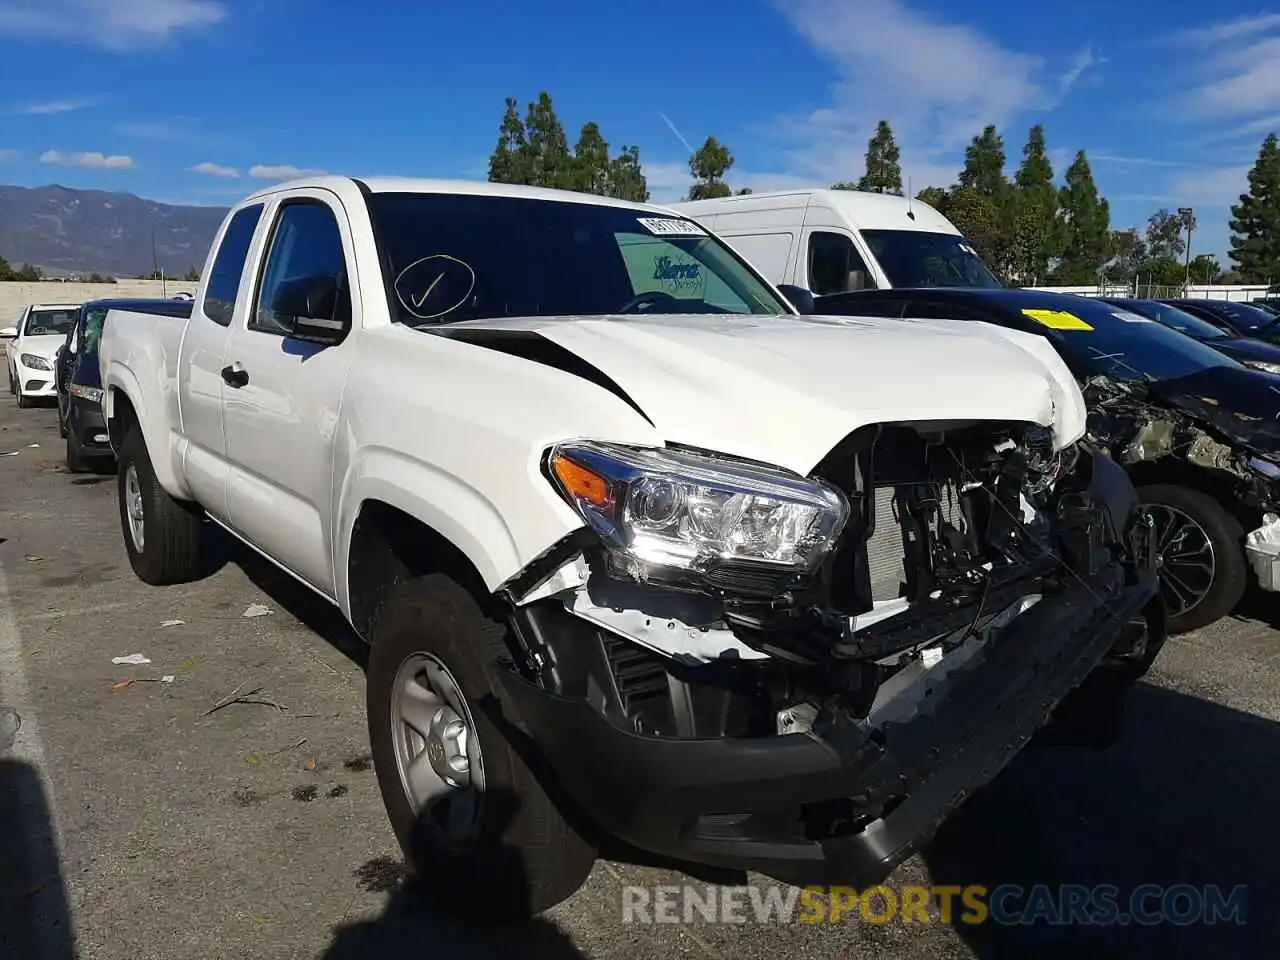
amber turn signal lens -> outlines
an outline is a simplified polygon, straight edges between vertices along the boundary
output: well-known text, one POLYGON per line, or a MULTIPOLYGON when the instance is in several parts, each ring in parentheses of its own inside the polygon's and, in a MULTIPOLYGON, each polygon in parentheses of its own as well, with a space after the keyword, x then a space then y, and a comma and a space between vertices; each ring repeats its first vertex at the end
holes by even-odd
POLYGON ((562 455, 554 455, 551 465, 553 472, 565 493, 571 498, 589 503, 598 507, 607 507, 613 504, 613 493, 607 480, 578 463, 562 455))

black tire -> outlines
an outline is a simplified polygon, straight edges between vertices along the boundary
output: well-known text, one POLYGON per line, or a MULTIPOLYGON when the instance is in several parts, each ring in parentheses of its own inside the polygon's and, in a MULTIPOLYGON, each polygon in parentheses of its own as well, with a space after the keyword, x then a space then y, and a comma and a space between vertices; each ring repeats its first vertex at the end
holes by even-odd
POLYGON ((400 583, 370 629, 371 651, 367 672, 367 715, 375 769, 388 815, 405 856, 412 884, 455 917, 473 922, 522 922, 568 898, 587 880, 597 852, 573 830, 485 708, 498 700, 490 663, 505 652, 504 626, 486 617, 469 591, 442 574, 432 574, 400 583), (416 815, 397 770, 393 737, 393 693, 397 673, 411 656, 425 653, 439 659, 453 675, 466 700, 480 746, 484 776, 481 811, 473 840, 463 845, 448 844, 430 828, 428 814, 416 815))
POLYGON ((1185 633, 1208 625, 1229 614, 1244 596, 1248 580, 1248 567, 1243 548, 1244 531, 1239 521, 1212 496, 1196 490, 1176 485, 1154 484, 1136 489, 1140 499, 1145 504, 1168 507, 1181 513, 1199 527, 1212 548, 1214 565, 1213 576, 1208 590, 1198 602, 1182 612, 1176 613, 1167 601, 1168 579, 1162 568, 1162 592, 1169 608, 1168 633, 1172 635, 1185 633))
POLYGON ((195 505, 173 499, 157 481, 142 433, 136 425, 130 428, 123 441, 118 462, 118 502, 124 540, 131 565, 136 575, 146 583, 158 586, 189 582, 198 579, 202 571, 200 549, 202 513, 195 505), (131 470, 135 472, 140 493, 143 521, 142 550, 138 549, 131 529, 126 495, 127 479, 131 470))
POLYGON ((17 404, 20 409, 26 409, 32 407, 34 402, 19 390, 16 391, 17 399, 17 404))
POLYGON ((67 416, 63 408, 62 402, 59 400, 58 411, 58 418, 59 432, 60 436, 64 438, 68 437, 68 433, 67 416))

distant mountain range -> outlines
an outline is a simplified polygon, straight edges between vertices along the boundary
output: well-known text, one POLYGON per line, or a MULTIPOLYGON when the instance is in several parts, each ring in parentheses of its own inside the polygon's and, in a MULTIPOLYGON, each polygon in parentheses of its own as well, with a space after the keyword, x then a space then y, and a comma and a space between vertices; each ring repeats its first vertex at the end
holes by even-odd
POLYGON ((144 199, 128 193, 72 189, 56 185, 34 188, 0 185, 0 253, 15 269, 26 262, 38 266, 49 276, 97 273, 120 277, 150 275, 155 263, 169 276, 181 276, 193 267, 200 270, 226 208, 169 205, 144 199))

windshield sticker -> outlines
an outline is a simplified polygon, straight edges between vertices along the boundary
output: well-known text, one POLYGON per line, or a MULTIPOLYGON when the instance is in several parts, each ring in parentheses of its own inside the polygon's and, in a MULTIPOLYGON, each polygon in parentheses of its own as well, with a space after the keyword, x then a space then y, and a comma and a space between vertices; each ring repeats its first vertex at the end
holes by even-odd
POLYGON ((1127 311, 1113 311, 1112 315, 1125 322, 1132 323, 1149 323, 1153 322, 1149 318, 1127 311))
POLYGON ((445 254, 435 254, 414 261, 400 271, 393 285, 397 298, 404 309, 415 318, 423 320, 439 319, 458 309, 466 303, 475 287, 476 279, 474 270, 463 261, 445 254))
POLYGON ((1038 309, 1023 309, 1022 313, 1038 323, 1048 328, 1056 330, 1079 331, 1093 331, 1093 327, 1075 315, 1067 311, 1038 309))
POLYGON ((655 235, 662 236, 706 236, 706 231, 694 222, 686 220, 669 218, 637 218, 638 223, 655 235))

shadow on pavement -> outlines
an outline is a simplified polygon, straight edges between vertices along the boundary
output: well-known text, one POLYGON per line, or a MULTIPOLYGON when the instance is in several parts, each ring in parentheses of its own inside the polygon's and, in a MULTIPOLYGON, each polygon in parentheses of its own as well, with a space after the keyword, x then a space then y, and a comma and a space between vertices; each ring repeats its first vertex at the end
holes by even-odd
POLYGON ((954 927, 979 956, 1265 956, 1280 938, 1280 917, 1270 909, 1280 892, 1280 831, 1275 828, 1275 802, 1280 793, 1280 724, 1142 682, 1133 691, 1127 706, 1127 730, 1120 743, 1105 751, 1064 748, 1026 749, 1000 777, 948 821, 925 854, 935 885, 985 885, 990 906, 1000 885, 1020 887, 1004 902, 1006 922, 963 923, 959 909, 954 927), (1166 902, 1171 917, 1155 924, 1009 923, 1038 902, 1059 906, 1062 885, 1079 885, 1093 892, 1101 885, 1116 887, 1114 915, 1129 912, 1131 904, 1148 915, 1161 909, 1161 895, 1180 885, 1188 885, 1166 902), (1197 908, 1206 901, 1206 888, 1216 885, 1224 902, 1243 885, 1241 921, 1203 922, 1197 908), (1133 902, 1130 896, 1146 884, 1164 888, 1133 902), (1036 885, 1047 886, 1049 900, 1031 899, 1036 885))
POLYGON ((202 546, 207 575, 211 575, 228 563, 237 565, 252 582, 280 607, 286 610, 363 670, 367 667, 368 647, 348 623, 339 609, 212 522, 206 522, 202 546))
POLYGON ((74 933, 51 813, 43 785, 37 770, 27 763, 11 758, 0 758, 0 945, 3 956, 36 960, 62 960, 76 956, 74 933))
MULTIPOLYGON (((496 843, 482 856, 487 863, 482 876, 468 878, 463 866, 427 842, 426 817, 420 818, 411 843, 418 852, 417 862, 431 864, 433 872, 416 883, 412 878, 394 890, 382 914, 376 919, 338 928, 330 946, 319 960, 405 960, 439 956, 459 960, 502 957, 543 958, 547 960, 580 960, 582 955, 555 923, 541 917, 515 925, 494 924, 493 918, 508 908, 527 916, 532 895, 523 854, 515 848, 496 843), (447 914, 433 904, 450 903, 453 909, 447 914), (465 923, 455 917, 467 917, 465 923)), ((509 823, 516 813, 518 801, 514 793, 504 790, 485 794, 485 807, 491 817, 509 823)))

